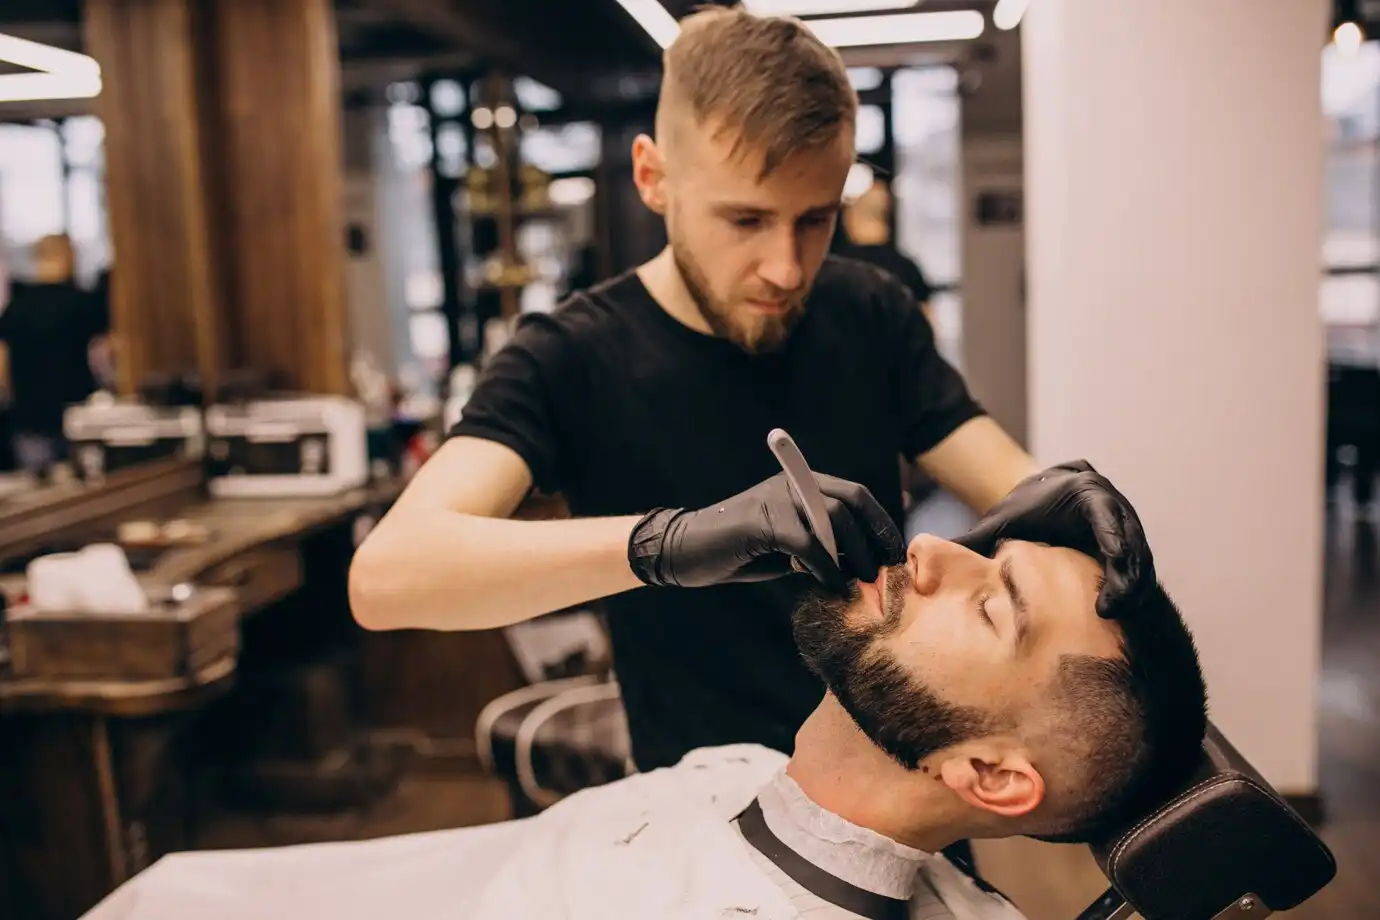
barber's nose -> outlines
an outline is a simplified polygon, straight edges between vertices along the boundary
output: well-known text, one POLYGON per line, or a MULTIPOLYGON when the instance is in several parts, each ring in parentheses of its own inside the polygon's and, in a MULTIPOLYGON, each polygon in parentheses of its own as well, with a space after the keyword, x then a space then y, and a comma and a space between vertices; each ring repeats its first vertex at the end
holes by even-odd
POLYGON ((959 544, 928 534, 921 534, 910 542, 907 553, 907 564, 910 568, 914 590, 923 596, 938 594, 947 581, 961 574, 963 570, 980 564, 982 558, 959 544))
POLYGON ((787 292, 797 291, 804 284, 804 274, 799 249, 799 240, 794 232, 780 233, 768 243, 770 248, 759 269, 760 276, 775 288, 787 292))

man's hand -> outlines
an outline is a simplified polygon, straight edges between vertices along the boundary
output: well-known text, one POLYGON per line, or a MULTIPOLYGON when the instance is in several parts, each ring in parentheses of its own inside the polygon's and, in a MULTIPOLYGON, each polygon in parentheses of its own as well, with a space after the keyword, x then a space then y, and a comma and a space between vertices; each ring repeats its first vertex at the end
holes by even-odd
POLYGON ((1103 564, 1105 579, 1097 601, 1097 613, 1106 619, 1116 615, 1117 606, 1156 584, 1153 558, 1137 513, 1124 496, 1086 461, 1074 461, 1050 468, 1021 482, 966 534, 955 541, 985 556, 993 555, 999 542, 1006 539, 1028 540, 1076 549, 1094 557, 1103 564))
POLYGON ((721 583, 765 581, 804 569, 833 590, 842 590, 850 579, 875 580, 881 566, 897 564, 904 559, 904 541, 895 524, 864 486, 834 477, 815 475, 824 496, 840 557, 837 567, 811 529, 784 474, 779 474, 742 493, 702 510, 658 509, 643 517, 632 531, 627 555, 634 574, 646 584, 657 586, 702 587, 721 583))

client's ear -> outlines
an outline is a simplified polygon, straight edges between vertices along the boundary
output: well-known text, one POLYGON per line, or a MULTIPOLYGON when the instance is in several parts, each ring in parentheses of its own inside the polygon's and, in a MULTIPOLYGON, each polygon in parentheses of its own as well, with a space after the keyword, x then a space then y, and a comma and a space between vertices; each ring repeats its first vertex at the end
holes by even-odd
POLYGON ((1045 795, 1045 784, 1042 776, 1023 754, 1016 752, 965 752, 965 756, 957 756, 945 760, 940 768, 940 779, 970 806, 1012 819, 1028 814, 1040 805, 1045 795))

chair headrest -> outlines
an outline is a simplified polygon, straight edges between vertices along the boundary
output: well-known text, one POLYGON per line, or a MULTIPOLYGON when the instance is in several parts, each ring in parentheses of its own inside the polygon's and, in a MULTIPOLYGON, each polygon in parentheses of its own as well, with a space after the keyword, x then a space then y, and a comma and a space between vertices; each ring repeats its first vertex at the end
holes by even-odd
POLYGON ((1092 848, 1099 865, 1120 894, 1147 920, 1211 920, 1246 895, 1252 895, 1271 911, 1290 910, 1331 882, 1336 870, 1334 855, 1302 819, 1211 724, 1204 742, 1204 762, 1191 781, 1178 793, 1154 811, 1092 848))

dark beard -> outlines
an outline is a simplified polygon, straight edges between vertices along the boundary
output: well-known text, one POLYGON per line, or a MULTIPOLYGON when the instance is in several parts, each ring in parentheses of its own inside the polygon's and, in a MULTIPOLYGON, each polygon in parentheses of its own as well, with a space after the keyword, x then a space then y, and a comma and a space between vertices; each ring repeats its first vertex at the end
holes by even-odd
POLYGON ((867 737, 903 767, 914 771, 925 758, 940 750, 990 732, 990 718, 978 709, 951 705, 909 673, 879 641, 899 629, 905 596, 910 587, 909 569, 898 565, 886 571, 886 609, 883 621, 862 627, 848 624, 846 612, 862 598, 857 583, 852 584, 845 598, 816 589, 806 594, 793 614, 792 625, 796 644, 808 667, 820 678, 867 737))
POLYGON ((672 244, 672 256, 685 285, 703 318, 716 336, 731 342, 750 354, 770 353, 781 349, 803 312, 798 303, 782 316, 768 317, 761 326, 749 327, 734 322, 731 307, 716 300, 710 292, 708 283, 703 273, 684 249, 672 244))

